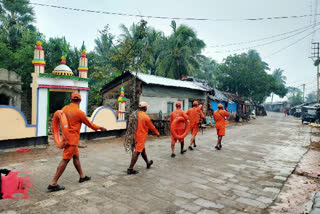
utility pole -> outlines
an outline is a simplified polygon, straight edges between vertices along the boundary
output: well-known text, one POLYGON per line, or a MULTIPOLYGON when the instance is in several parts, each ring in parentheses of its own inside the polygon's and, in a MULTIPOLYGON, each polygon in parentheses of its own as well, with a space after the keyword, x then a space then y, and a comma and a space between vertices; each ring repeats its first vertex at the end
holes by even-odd
POLYGON ((313 42, 312 45, 312 54, 311 59, 317 59, 313 61, 316 62, 317 66, 317 76, 316 74, 317 80, 317 103, 319 103, 319 59, 320 61, 319 56, 319 42, 313 42))
POLYGON ((305 101, 305 86, 306 84, 301 85, 303 86, 303 104, 305 101))

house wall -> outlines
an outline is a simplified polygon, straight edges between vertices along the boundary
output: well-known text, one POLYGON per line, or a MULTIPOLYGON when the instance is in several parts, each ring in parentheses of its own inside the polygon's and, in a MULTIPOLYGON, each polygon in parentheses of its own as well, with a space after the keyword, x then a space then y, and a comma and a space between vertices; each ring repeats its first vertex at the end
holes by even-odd
MULTIPOLYGON (((136 103, 132 104, 133 95, 134 91, 134 82, 133 78, 132 78, 122 83, 124 87, 125 92, 124 94, 127 99, 127 101, 125 109, 126 112, 130 112, 130 107, 133 106, 133 109, 136 109, 138 105, 141 92, 141 81, 137 80, 136 85, 136 103)), ((117 100, 120 95, 120 90, 122 86, 121 82, 120 84, 117 85, 117 86, 106 92, 102 94, 103 99, 102 104, 104 106, 108 106, 115 110, 118 110, 118 104, 117 100)), ((126 114, 126 118, 128 118, 128 114, 126 114)))
POLYGON ((173 110, 175 110, 175 104, 178 100, 183 104, 184 102, 183 110, 186 111, 189 109, 189 102, 193 102, 195 100, 206 105, 206 95, 204 91, 191 90, 183 88, 177 88, 158 86, 152 85, 148 85, 142 84, 142 94, 140 97, 140 101, 146 101, 150 106, 147 112, 152 119, 158 119, 159 112, 162 111, 162 119, 168 119, 170 112, 168 112, 168 103, 173 103, 173 110))

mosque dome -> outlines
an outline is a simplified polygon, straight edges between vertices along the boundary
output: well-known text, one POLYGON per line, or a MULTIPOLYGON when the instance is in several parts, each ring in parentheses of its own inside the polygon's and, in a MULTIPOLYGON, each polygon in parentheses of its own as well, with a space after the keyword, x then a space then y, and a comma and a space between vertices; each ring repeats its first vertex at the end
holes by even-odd
POLYGON ((61 64, 57 66, 52 73, 52 74, 57 75, 72 76, 74 75, 72 71, 68 66, 64 64, 61 64))

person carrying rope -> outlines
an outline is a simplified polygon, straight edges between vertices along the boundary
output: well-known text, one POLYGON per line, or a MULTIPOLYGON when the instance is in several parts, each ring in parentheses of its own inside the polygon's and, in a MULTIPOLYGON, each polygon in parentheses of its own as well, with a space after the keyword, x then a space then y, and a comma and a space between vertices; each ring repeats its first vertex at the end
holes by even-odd
POLYGON ((150 118, 145 112, 146 112, 149 105, 145 102, 140 102, 139 106, 139 110, 137 116, 136 132, 135 137, 135 149, 133 153, 132 152, 132 157, 130 165, 128 169, 127 170, 127 174, 137 174, 138 172, 139 171, 133 169, 134 166, 137 161, 140 154, 141 152, 141 155, 145 161, 147 165, 147 169, 149 169, 153 163, 152 159, 149 162, 145 148, 145 141, 146 141, 149 129, 159 137, 160 135, 158 131, 153 124, 150 118))
POLYGON ((224 137, 225 135, 225 128, 226 118, 230 116, 230 113, 226 111, 228 110, 223 110, 223 106, 220 102, 220 104, 218 104, 218 110, 215 111, 213 115, 214 119, 216 122, 216 129, 218 137, 217 143, 215 147, 217 150, 221 150, 222 146, 221 143, 223 135, 224 137))
POLYGON ((180 136, 184 134, 186 128, 185 126, 185 122, 183 121, 173 123, 174 121, 175 120, 180 117, 184 118, 185 121, 187 121, 189 118, 186 113, 182 110, 181 109, 181 102, 177 102, 176 105, 176 110, 171 113, 170 116, 170 121, 171 139, 171 149, 172 153, 171 156, 173 159, 176 155, 175 154, 175 144, 178 140, 179 141, 181 146, 181 150, 180 153, 183 154, 188 150, 184 150, 184 137, 182 138, 175 138, 173 134, 173 132, 180 136))
POLYGON ((80 130, 82 122, 83 123, 95 131, 99 130, 104 131, 108 131, 103 127, 97 126, 89 121, 84 112, 79 109, 79 105, 81 101, 81 95, 75 91, 71 96, 71 103, 63 108, 62 110, 66 116, 68 121, 68 141, 64 149, 61 162, 58 166, 54 177, 50 184, 47 188, 49 192, 57 191, 66 189, 62 186, 57 185, 58 180, 63 173, 70 160, 73 159, 73 163, 80 176, 79 183, 87 181, 91 179, 91 177, 85 175, 82 170, 79 157, 79 152, 78 147, 80 135, 80 130))
POLYGON ((196 101, 193 102, 193 107, 186 112, 188 113, 185 113, 189 116, 190 122, 190 126, 191 134, 192 136, 190 141, 189 150, 193 150, 192 145, 195 147, 196 147, 196 141, 195 139, 199 129, 199 126, 200 120, 204 119, 204 115, 203 115, 202 111, 199 110, 198 106, 198 102, 196 101))

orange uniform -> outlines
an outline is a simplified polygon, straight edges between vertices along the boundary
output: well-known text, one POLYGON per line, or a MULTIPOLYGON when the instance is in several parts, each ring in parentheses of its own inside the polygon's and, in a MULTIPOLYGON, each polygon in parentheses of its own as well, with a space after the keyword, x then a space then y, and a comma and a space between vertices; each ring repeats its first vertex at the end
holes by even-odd
POLYGON ((138 114, 138 119, 136 133, 136 139, 135 137, 136 142, 136 146, 135 151, 138 152, 142 152, 145 147, 145 141, 146 141, 149 129, 154 133, 159 136, 159 132, 158 131, 153 124, 150 118, 145 112, 141 111, 139 111, 138 114))
POLYGON ((225 134, 225 117, 229 117, 230 115, 231 114, 226 111, 221 109, 222 110, 218 109, 220 110, 215 111, 213 115, 214 119, 216 123, 216 128, 218 137, 219 136, 224 136, 225 134))
POLYGON ((83 123, 89 127, 94 130, 96 130, 100 129, 100 127, 90 122, 87 118, 84 112, 80 110, 78 105, 74 103, 70 103, 70 104, 66 106, 61 110, 65 113, 68 120, 69 133, 68 142, 65 148, 64 149, 63 155, 63 159, 72 159, 73 156, 79 154, 78 145, 80 136, 80 132, 81 124, 83 123))
POLYGON ((189 116, 190 122, 190 126, 191 134, 194 136, 196 136, 198 132, 199 128, 199 125, 200 119, 204 119, 204 115, 203 115, 202 111, 200 111, 198 107, 194 107, 188 110, 186 114, 189 116))
MULTIPOLYGON (((182 117, 186 120, 190 119, 189 118, 186 113, 182 110, 181 109, 177 109, 171 113, 170 116, 170 128, 172 123, 177 117, 182 117)), ((185 130, 185 123, 183 122, 179 122, 175 124, 176 126, 172 128, 176 131, 176 133, 179 135, 183 134, 185 130)), ((180 141, 178 142, 183 142, 184 140, 183 138, 181 139, 175 139, 171 133, 171 139, 174 143, 178 140, 180 141)))

